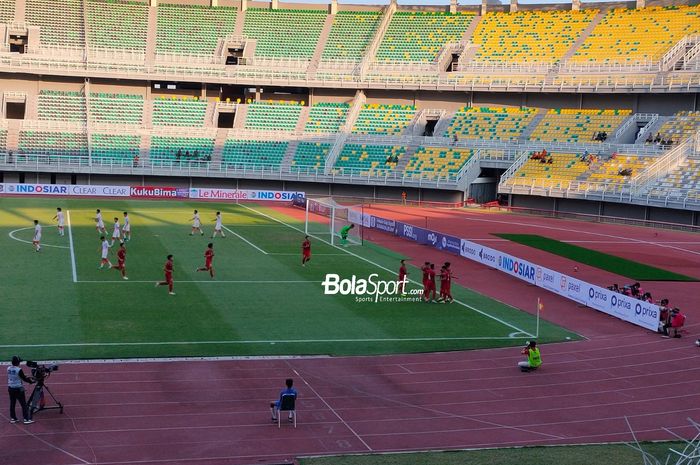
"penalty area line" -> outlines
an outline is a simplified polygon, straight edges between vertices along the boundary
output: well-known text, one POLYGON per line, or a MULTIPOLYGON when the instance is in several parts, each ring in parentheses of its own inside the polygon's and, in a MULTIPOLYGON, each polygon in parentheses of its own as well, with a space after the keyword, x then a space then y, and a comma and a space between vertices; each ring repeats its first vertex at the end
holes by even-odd
POLYGON ((349 338, 334 339, 272 340, 242 340, 238 341, 232 340, 206 341, 155 341, 133 342, 103 342, 81 343, 61 343, 0 345, 0 348, 12 349, 19 348, 86 347, 113 346, 179 346, 202 345, 218 345, 275 344, 298 344, 321 343, 341 343, 400 342, 450 341, 467 341, 476 340, 480 341, 489 340, 500 340, 519 339, 508 336, 476 336, 474 337, 426 337, 404 338, 359 338, 355 339, 349 338))
POLYGON ((268 252, 267 252, 250 241, 241 235, 235 232, 227 227, 222 225, 223 229, 224 229, 235 236, 242 240, 251 246, 265 255, 268 255, 268 252))
MULTIPOLYGON (((455 298, 454 302, 466 308, 468 308, 484 316, 500 323, 522 334, 528 335, 527 337, 535 338, 535 336, 508 322, 478 309, 455 298)), ((390 273, 394 273, 396 272, 375 262, 329 242, 317 236, 312 236, 335 248, 359 259, 373 265, 390 273)), ((297 231, 304 234, 302 230, 285 222, 263 212, 261 212, 246 205, 238 203, 238 205, 260 215, 275 221, 297 231)), ((416 281, 408 280, 416 285, 420 284, 416 281)))

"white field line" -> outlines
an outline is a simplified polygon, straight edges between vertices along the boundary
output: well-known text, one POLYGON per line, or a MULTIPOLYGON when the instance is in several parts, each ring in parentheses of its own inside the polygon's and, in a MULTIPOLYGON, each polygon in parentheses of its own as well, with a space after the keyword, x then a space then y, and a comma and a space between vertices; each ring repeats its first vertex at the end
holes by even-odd
MULTIPOLYGON (((299 284, 303 283, 318 284, 322 281, 296 280, 221 280, 211 279, 209 280, 176 280, 175 283, 217 283, 240 284, 299 284)), ((80 283, 99 283, 114 284, 145 283, 154 284, 155 280, 120 280, 81 280, 80 283)))
MULTIPOLYGON (((15 233, 25 230, 33 230, 33 227, 23 227, 25 228, 20 228, 9 232, 8 235, 10 238, 16 241, 29 244, 32 244, 32 242, 27 240, 21 239, 15 236, 15 233)), ((67 249, 70 247, 59 245, 54 245, 42 243, 42 247, 51 247, 56 248, 67 249)), ((54 226, 46 226, 49 227, 56 227, 54 226)))
MULTIPOLYGON (((519 333, 534 337, 531 333, 523 330, 497 317, 491 315, 461 301, 455 299, 455 302, 480 314, 515 330, 519 333)), ((323 239, 316 236, 312 236, 335 248, 386 271, 392 273, 396 272, 373 261, 331 243, 323 239)), ((236 204, 238 205, 260 215, 287 226, 292 229, 304 234, 304 231, 283 221, 247 206, 243 204, 236 204)), ((416 285, 420 284, 416 281, 408 280, 416 285)))
POLYGON ((104 342, 82 343, 57 343, 35 344, 18 344, 0 345, 0 348, 6 348, 10 349, 19 348, 84 347, 117 346, 178 346, 201 345, 218 345, 271 344, 286 344, 333 343, 341 342, 345 343, 394 342, 450 341, 493 340, 509 340, 514 338, 507 336, 486 336, 484 337, 428 337, 406 338, 374 338, 352 339, 329 339, 277 340, 224 340, 202 341, 159 341, 137 342, 104 342))
POLYGON ((72 277, 74 283, 78 283, 74 246, 72 234, 72 228, 71 221, 70 210, 66 210, 66 215, 67 223, 68 227, 69 245, 71 261, 72 277))
POLYGON ((222 225, 223 229, 224 229, 235 236, 239 238, 245 242, 265 255, 268 255, 268 252, 267 252, 250 241, 248 240, 244 237, 225 226, 222 225))
MULTIPOLYGON (((347 256, 347 254, 341 253, 314 253, 311 255, 315 257, 318 256, 347 256)), ((301 256, 301 252, 297 253, 268 253, 268 255, 275 256, 301 256)))

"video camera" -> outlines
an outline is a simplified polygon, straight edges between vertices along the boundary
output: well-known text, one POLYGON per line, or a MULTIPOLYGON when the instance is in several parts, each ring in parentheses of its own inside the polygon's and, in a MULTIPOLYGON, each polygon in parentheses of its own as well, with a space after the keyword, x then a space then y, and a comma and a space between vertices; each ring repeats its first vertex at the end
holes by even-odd
POLYGON ((27 361, 26 363, 29 368, 31 368, 32 376, 36 379, 38 383, 42 383, 51 373, 59 369, 59 365, 55 364, 47 365, 40 364, 34 361, 27 361))

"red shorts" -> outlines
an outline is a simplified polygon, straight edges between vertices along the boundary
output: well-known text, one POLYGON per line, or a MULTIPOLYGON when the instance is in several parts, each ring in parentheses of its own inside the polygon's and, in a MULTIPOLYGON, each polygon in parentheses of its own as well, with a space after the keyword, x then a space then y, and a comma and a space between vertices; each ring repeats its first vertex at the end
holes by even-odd
POLYGON ((171 273, 167 273, 165 274, 165 278, 164 280, 169 283, 171 283, 173 280, 172 275, 171 273))
POLYGON ((311 250, 304 250, 303 253, 303 258, 311 258, 311 250))
POLYGON ((210 268, 212 267, 212 261, 208 261, 210 260, 206 261, 205 262, 205 268, 209 269, 210 268))
POLYGON ((123 269, 125 266, 125 262, 123 261, 118 261, 116 268, 119 269, 123 269))

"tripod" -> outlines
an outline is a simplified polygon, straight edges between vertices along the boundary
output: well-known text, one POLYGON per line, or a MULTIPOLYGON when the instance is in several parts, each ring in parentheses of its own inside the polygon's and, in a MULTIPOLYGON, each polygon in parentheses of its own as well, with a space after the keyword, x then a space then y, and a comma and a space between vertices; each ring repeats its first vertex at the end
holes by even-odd
POLYGON ((63 413, 63 406, 56 398, 45 384, 43 380, 38 380, 29 399, 28 405, 30 413, 33 414, 43 410, 58 409, 61 414, 63 413), (45 405, 45 400, 44 391, 47 392, 56 405, 47 407, 45 405))

